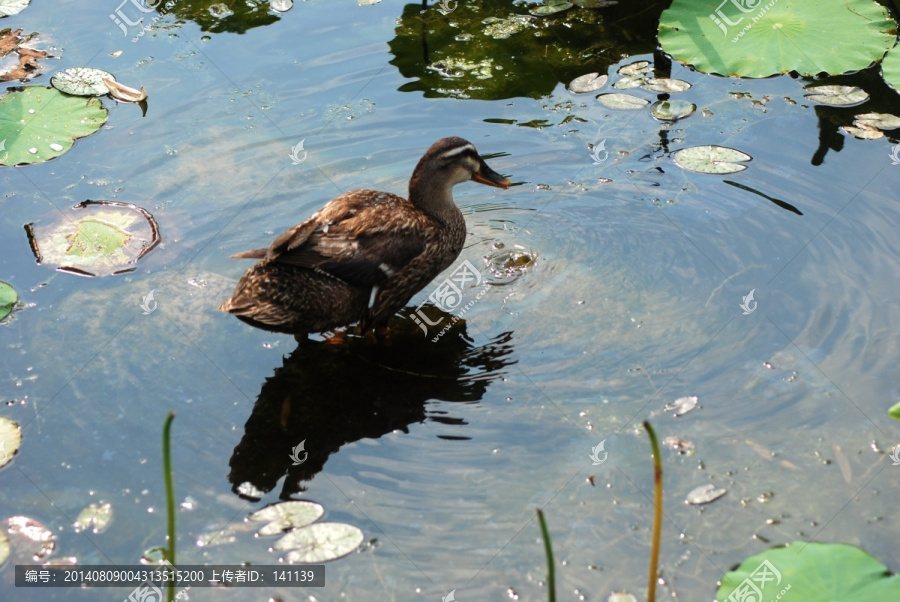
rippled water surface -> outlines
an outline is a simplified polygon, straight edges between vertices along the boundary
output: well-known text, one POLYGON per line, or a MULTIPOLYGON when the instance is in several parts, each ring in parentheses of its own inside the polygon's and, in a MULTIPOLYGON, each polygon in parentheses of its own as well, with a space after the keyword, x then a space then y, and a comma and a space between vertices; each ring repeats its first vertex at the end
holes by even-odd
MULTIPOLYGON (((217 30, 214 21, 175 12, 132 42, 109 18, 113 3, 35 3, 2 25, 49 33, 60 57, 34 83, 45 85, 53 69, 87 65, 112 71, 121 82, 146 86, 150 110, 104 100, 111 112, 105 128, 53 162, 0 170, 0 279, 16 286, 24 305, 0 326, 0 413, 22 424, 25 442, 12 463, 0 471, 0 518, 21 514, 40 520, 57 534, 55 557, 76 557, 81 564, 136 564, 146 549, 166 543, 160 433, 167 412, 176 411, 173 433, 179 564, 277 564, 273 541, 238 528, 249 513, 282 498, 312 499, 326 507, 326 518, 362 528, 367 542, 359 551, 327 565, 325 589, 273 588, 252 591, 252 600, 437 600, 454 589, 458 600, 544 599, 546 567, 534 509, 546 511, 557 558, 560 599, 604 600, 615 589, 644 595, 652 516, 652 465, 641 421, 650 418, 661 438, 676 435, 695 444, 692 455, 664 450, 666 516, 661 563, 665 597, 712 600, 721 575, 749 555, 795 539, 846 542, 863 547, 896 572, 898 469, 884 452, 900 441, 900 425, 885 413, 899 398, 900 168, 889 157, 894 139, 864 141, 834 133, 830 112, 803 99, 804 81, 787 76, 753 81, 711 77, 674 65, 671 75, 694 85, 678 97, 698 105, 695 115, 664 127, 646 111, 612 111, 537 72, 486 71, 493 78, 520 78, 512 96, 480 101, 476 90, 429 88, 408 72, 420 53, 442 53, 427 26, 418 38, 397 40, 421 7, 391 0, 363 8, 352 2, 297 2, 290 11, 240 33, 217 30), (506 191, 464 183, 454 190, 470 231, 461 259, 479 267, 490 285, 452 329, 435 342, 403 314, 389 349, 355 338, 337 347, 318 340, 298 349, 293 337, 256 330, 216 310, 249 264, 228 255, 263 245, 343 191, 366 187, 404 194, 411 169, 428 145, 449 134, 467 138, 515 185, 506 191), (35 264, 22 226, 52 219, 85 199, 124 200, 153 212, 164 241, 128 275, 88 280, 35 264), (754 157, 746 170, 723 177, 689 172, 674 165, 670 152, 699 143, 732 146, 754 157), (76 533, 71 524, 82 507, 109 501, 114 521, 102 534, 76 533), (728 490, 726 496, 702 508, 683 503, 688 491, 707 482, 728 490), (682 396, 698 396, 698 408, 676 419, 662 408, 682 396), (309 462, 294 467, 289 451, 305 439, 309 462), (589 149, 603 140, 609 155, 597 165, 589 149), (152 289, 158 308, 146 316, 139 305, 152 289), (595 466, 590 451, 603 440, 607 459, 595 466), (295 165, 290 152, 302 139, 305 160, 295 165), (752 289, 756 306, 747 314, 739 305, 752 289)), ((127 590, 43 589, 29 600, 124 599, 127 590)), ((4 599, 25 599, 13 586, 13 565, 28 562, 29 552, 17 548, 0 570, 4 599)), ((580 62, 617 67, 650 55, 585 60, 574 55, 559 82, 587 70, 580 62)), ((191 600, 249 600, 247 590, 194 589, 191 600)), ((888 90, 879 110, 900 112, 900 97, 888 90)), ((426 302, 431 286, 413 300, 426 302)))

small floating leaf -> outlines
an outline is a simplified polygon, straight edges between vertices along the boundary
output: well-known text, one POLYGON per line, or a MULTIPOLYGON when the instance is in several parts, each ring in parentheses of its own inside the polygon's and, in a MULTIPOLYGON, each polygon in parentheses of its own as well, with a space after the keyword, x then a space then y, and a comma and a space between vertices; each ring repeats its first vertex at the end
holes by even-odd
POLYGON ((682 168, 701 173, 714 174, 721 174, 732 173, 744 170, 747 166, 735 162, 751 161, 752 157, 735 149, 713 145, 684 148, 675 152, 673 157, 677 165, 682 168))
POLYGON ((861 104, 870 98, 867 92, 855 86, 828 85, 824 86, 808 87, 804 88, 810 93, 803 95, 808 99, 817 103, 829 106, 847 106, 861 104))
POLYGON ((611 109, 630 110, 634 110, 642 108, 647 105, 649 101, 633 95, 618 93, 599 94, 596 98, 603 105, 611 109))
POLYGON ((103 80, 108 79, 113 81, 116 79, 109 73, 95 68, 81 67, 79 68, 70 68, 55 74, 51 77, 51 86, 67 94, 78 96, 101 96, 110 92, 103 80))
POLYGON ((693 113, 696 109, 696 105, 687 101, 679 100, 668 100, 664 101, 658 101, 653 104, 650 109, 652 116, 658 120, 675 122, 693 113))
POLYGON ((17 452, 21 444, 22 438, 22 432, 20 426, 15 422, 5 417, 0 416, 0 468, 9 463, 17 452))
POLYGON ((290 532, 275 543, 274 549, 280 551, 291 550, 286 557, 289 563, 318 563, 333 560, 344 556, 357 549, 364 539, 364 533, 355 526, 343 523, 331 522, 323 522, 310 525, 290 532))
POLYGON ((642 77, 636 76, 625 76, 617 81, 613 86, 614 88, 619 89, 630 89, 640 87, 647 79, 642 77))
POLYGON ((675 93, 685 91, 691 87, 691 84, 682 80, 666 78, 661 78, 657 79, 649 79, 642 83, 642 87, 645 89, 661 93, 675 93))
POLYGON ((884 133, 877 129, 864 126, 860 127, 850 126, 841 126, 841 129, 859 139, 878 139, 884 137, 884 133))
POLYGON ((608 598, 607 602, 637 602, 637 600, 632 594, 625 592, 613 592, 608 598))
POLYGON ((74 529, 76 533, 90 529, 94 534, 103 532, 107 527, 112 518, 112 508, 110 503, 106 503, 100 504, 94 503, 82 510, 78 515, 73 525, 74 529))
POLYGON ((698 396, 687 396, 679 398, 665 406, 665 411, 673 411, 676 418, 687 413, 696 408, 698 404, 698 396))
POLYGON ((573 4, 567 1, 551 1, 551 3, 546 5, 542 5, 534 8, 529 11, 531 14, 539 16, 548 16, 571 8, 573 4))
POLYGON ((147 94, 143 86, 140 90, 120 84, 109 78, 104 78, 103 83, 108 88, 110 97, 120 101, 137 103, 147 98, 147 94))
POLYGON ((8 558, 10 553, 10 543, 8 537, 4 531, 0 530, 0 566, 2 566, 8 558))
POLYGON ((687 503, 695 505, 700 505, 712 502, 724 496, 727 492, 725 489, 718 489, 712 484, 707 484, 695 488, 688 493, 686 500, 687 503))
POLYGON ((888 411, 889 416, 896 419, 900 420, 900 401, 898 403, 891 407, 888 411))
POLYGON ((597 72, 593 72, 577 77, 570 82, 568 88, 570 92, 580 94, 593 92, 600 89, 606 84, 608 78, 607 74, 601 75, 597 72))
POLYGON ((0 18, 17 14, 23 10, 29 5, 31 0, 0 0, 0 18))
POLYGON ((29 550, 34 550, 31 554, 31 559, 36 562, 40 562, 52 553, 55 548, 56 538, 52 531, 39 521, 25 516, 13 516, 7 520, 7 531, 12 541, 16 543, 16 549, 24 548, 28 545, 29 550))
POLYGON ((676 436, 667 436, 662 440, 662 445, 675 451, 680 454, 690 454, 694 451, 695 447, 691 441, 680 438, 676 436))
POLYGON ((638 61, 621 67, 618 71, 619 74, 627 76, 645 76, 650 70, 650 61, 638 61))
POLYGON ((867 113, 855 116, 855 123, 861 127, 867 127, 876 128, 882 130, 891 130, 900 128, 900 117, 891 114, 881 113, 867 113))
MULTIPOLYGON (((12 311, 12 309, 18 300, 17 292, 11 285, 5 282, 0 281, 0 322, 12 311)), ((2 448, 0 448, 0 453, 2 453, 2 448)))
POLYGON ((286 12, 293 7, 293 0, 270 0, 269 4, 271 9, 277 12, 286 12))
POLYGON ((304 527, 313 523, 324 515, 324 507, 314 502, 299 500, 293 500, 274 504, 261 509, 251 514, 248 518, 254 521, 264 521, 269 522, 259 530, 258 535, 276 535, 293 528, 304 527))

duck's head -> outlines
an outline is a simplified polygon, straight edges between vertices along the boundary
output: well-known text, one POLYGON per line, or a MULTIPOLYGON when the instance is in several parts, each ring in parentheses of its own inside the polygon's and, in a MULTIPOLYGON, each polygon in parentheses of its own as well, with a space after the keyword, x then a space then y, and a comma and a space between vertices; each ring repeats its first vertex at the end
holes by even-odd
POLYGON ((448 137, 435 142, 425 153, 418 163, 410 180, 410 201, 414 203, 427 212, 438 213, 452 202, 452 189, 455 185, 469 180, 495 187, 506 188, 510 187, 510 181, 490 168, 480 156, 471 142, 458 137, 448 137))

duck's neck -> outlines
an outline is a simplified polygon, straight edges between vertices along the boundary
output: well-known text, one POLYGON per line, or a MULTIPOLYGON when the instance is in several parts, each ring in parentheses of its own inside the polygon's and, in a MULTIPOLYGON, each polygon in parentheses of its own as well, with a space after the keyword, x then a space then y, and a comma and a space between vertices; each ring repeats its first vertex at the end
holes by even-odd
POLYGON ((453 200, 452 193, 453 184, 439 179, 426 178, 418 177, 419 173, 414 173, 409 183, 409 200, 417 207, 425 213, 446 225, 451 225, 463 219, 462 213, 453 200))

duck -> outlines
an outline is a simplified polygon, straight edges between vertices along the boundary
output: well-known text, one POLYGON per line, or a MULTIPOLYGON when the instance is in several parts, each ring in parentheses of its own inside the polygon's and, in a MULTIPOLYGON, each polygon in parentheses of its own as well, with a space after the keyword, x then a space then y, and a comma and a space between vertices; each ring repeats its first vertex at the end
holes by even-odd
POLYGON ((367 189, 354 190, 334 198, 305 221, 277 236, 268 247, 241 252, 230 258, 259 260, 240 279, 232 295, 218 308, 257 328, 294 335, 299 341, 314 333, 325 333, 357 325, 363 334, 373 328, 379 337, 388 335, 387 321, 460 256, 467 234, 464 216, 452 197, 453 187, 468 180, 506 190, 511 182, 488 166, 471 142, 459 137, 446 137, 434 143, 419 160, 409 180, 408 200, 395 194, 367 189))

